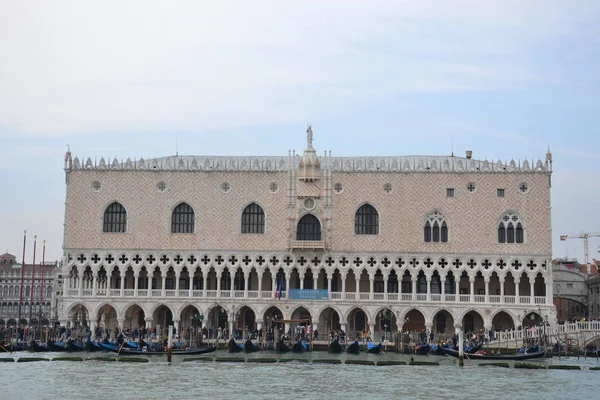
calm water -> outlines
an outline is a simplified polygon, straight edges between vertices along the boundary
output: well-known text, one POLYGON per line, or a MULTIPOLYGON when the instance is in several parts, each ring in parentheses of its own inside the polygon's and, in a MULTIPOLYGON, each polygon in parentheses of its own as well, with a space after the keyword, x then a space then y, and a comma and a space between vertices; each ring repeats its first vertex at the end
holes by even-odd
MULTIPOLYGON (((0 390, 0 399, 92 399, 113 400, 136 399, 303 399, 440 399, 555 399, 599 399, 600 371, 531 370, 479 367, 476 362, 466 362, 465 368, 459 368, 453 358, 430 356, 415 357, 416 360, 439 361, 441 366, 378 366, 309 364, 297 362, 273 364, 244 363, 182 362, 176 357, 170 366, 164 357, 153 356, 148 363, 123 363, 92 361, 66 362, 0 363, 0 370, 3 386, 0 390)), ((383 355, 337 356, 320 351, 301 355, 283 355, 282 358, 361 359, 386 360, 409 360, 407 356, 388 353, 383 355)), ((577 364, 585 367, 600 366, 596 359, 549 359, 541 363, 577 364)), ((0 357, 32 357, 40 354, 24 353, 7 354, 2 353, 0 357)), ((273 353, 258 353, 246 357, 276 357, 273 353)), ((221 357, 234 356, 220 350, 212 355, 221 357)), ((40 353, 46 358, 66 355, 55 353, 40 353)), ((81 353, 82 357, 101 356, 97 354, 81 353)))

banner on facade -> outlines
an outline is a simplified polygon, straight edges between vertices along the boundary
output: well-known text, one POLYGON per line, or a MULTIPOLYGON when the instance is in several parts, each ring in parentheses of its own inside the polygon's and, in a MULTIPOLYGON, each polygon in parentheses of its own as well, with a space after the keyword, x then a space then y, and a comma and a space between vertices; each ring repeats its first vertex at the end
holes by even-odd
POLYGON ((324 289, 323 290, 303 289, 289 289, 288 294, 289 299, 304 300, 328 300, 328 291, 324 289))

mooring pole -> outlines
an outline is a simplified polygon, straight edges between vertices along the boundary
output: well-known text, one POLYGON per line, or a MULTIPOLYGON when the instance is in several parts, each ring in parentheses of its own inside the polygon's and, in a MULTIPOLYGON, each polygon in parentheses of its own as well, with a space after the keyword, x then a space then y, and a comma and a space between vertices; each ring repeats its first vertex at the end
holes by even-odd
POLYGON ((459 344, 458 342, 459 350, 459 365, 460 367, 464 366, 464 334, 461 326, 459 333, 459 344))
POLYGON ((168 332, 168 337, 167 356, 167 360, 170 364, 172 358, 172 354, 173 334, 173 325, 169 325, 168 332))

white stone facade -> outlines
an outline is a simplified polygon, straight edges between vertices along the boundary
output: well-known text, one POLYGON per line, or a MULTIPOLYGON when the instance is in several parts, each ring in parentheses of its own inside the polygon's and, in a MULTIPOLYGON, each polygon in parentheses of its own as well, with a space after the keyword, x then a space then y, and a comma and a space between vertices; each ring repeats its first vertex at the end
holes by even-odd
POLYGON ((529 314, 553 321, 555 313, 552 301, 550 198, 551 154, 544 161, 492 162, 456 157, 317 157, 309 142, 303 156, 292 154, 282 157, 231 157, 175 156, 152 160, 96 162, 65 156, 66 200, 63 273, 65 277, 63 323, 132 327, 142 324, 163 326, 173 321, 181 327, 189 326, 194 315, 203 314, 208 326, 229 324, 229 328, 259 328, 276 316, 287 318, 309 318, 322 330, 340 328, 349 331, 411 330, 426 328, 442 332, 463 324, 466 330, 519 326, 529 314), (127 215, 125 232, 103 232, 103 222, 107 207, 117 201, 127 215), (242 233, 243 212, 254 202, 264 213, 263 233, 242 233), (193 211, 192 233, 171 233, 175 208, 185 202, 193 211), (321 236, 309 240, 298 235, 300 219, 308 214, 317 218, 321 236), (286 289, 327 289, 327 300, 291 300, 286 289), (375 226, 362 235, 356 221, 365 204, 376 211, 375 226), (443 221, 447 230, 435 239, 425 240, 426 221, 443 221), (520 224, 510 243, 499 243, 499 224, 520 224), (281 299, 275 298, 276 288, 282 285, 281 299))

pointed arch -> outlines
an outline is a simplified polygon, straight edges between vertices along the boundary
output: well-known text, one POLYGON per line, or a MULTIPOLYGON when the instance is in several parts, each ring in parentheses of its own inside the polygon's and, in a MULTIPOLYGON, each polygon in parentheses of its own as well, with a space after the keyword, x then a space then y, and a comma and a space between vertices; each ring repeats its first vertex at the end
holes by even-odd
POLYGON ((297 227, 296 240, 303 241, 301 240, 312 241, 321 241, 321 225, 319 220, 312 214, 308 213, 303 216, 298 222, 297 227))
POLYGON ((365 203, 356 211, 354 220, 355 224, 355 234, 360 235, 375 235, 379 234, 379 215, 375 207, 368 203, 365 203))
POLYGON ((122 233, 126 232, 127 228, 127 213, 124 207, 120 203, 115 201, 107 206, 104 212, 103 221, 103 232, 118 233, 122 233))
POLYGON ((193 209, 188 203, 182 202, 173 209, 171 221, 171 233, 194 233, 195 223, 195 213, 193 209))
POLYGON ((445 218, 441 212, 437 210, 435 210, 427 216, 425 220, 424 229, 424 242, 448 242, 448 226, 445 218))
POLYGON ((254 202, 246 206, 243 211, 241 219, 241 234, 263 234, 265 230, 265 216, 263 208, 254 202))
POLYGON ((510 211, 504 214, 500 219, 498 226, 498 243, 524 243, 524 225, 522 220, 518 213, 510 211))

